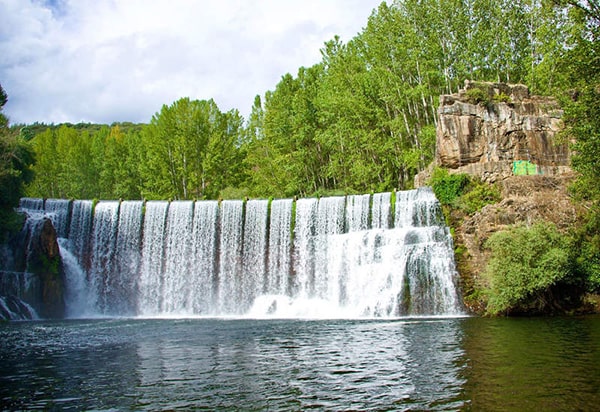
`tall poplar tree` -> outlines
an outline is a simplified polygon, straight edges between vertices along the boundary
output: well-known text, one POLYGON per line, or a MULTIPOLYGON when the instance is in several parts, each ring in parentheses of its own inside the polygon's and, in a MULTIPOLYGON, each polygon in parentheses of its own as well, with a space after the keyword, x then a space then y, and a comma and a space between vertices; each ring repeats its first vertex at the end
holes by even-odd
POLYGON ((24 193, 24 185, 30 182, 33 178, 32 165, 34 161, 34 157, 33 152, 27 143, 14 133, 8 127, 9 124, 8 119, 2 112, 4 106, 8 100, 8 96, 0 84, 0 241, 7 230, 15 229, 18 222, 17 217, 13 210, 18 204, 20 198, 24 193))

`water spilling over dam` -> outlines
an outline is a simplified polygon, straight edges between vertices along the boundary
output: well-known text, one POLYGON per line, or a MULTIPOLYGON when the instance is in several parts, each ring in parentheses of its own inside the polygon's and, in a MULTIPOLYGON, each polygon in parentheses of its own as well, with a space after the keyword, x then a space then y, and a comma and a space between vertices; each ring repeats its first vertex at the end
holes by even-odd
POLYGON ((20 208, 33 218, 40 214, 49 216, 56 227, 67 277, 67 314, 71 317, 102 316, 159 316, 383 317, 461 314, 461 306, 457 291, 452 239, 443 219, 439 203, 429 187, 415 190, 386 193, 318 198, 233 201, 103 201, 47 199, 22 198, 20 208))

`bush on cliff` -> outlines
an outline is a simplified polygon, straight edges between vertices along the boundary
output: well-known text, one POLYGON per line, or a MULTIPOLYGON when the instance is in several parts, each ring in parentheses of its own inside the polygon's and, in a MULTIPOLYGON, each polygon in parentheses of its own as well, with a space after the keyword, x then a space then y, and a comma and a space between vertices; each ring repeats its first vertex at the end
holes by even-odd
POLYGON ((487 313, 491 315, 530 314, 544 314, 565 312, 580 306, 585 283, 572 269, 570 252, 571 240, 560 233, 554 225, 548 222, 540 222, 530 227, 524 226, 516 226, 505 231, 494 233, 485 244, 492 252, 485 274, 489 281, 487 313))
POLYGON ((429 182, 437 198, 443 206, 449 207, 460 210, 466 214, 471 215, 478 211, 486 205, 500 200, 500 193, 496 186, 481 181, 466 174, 450 174, 447 169, 439 168, 435 168, 429 182))

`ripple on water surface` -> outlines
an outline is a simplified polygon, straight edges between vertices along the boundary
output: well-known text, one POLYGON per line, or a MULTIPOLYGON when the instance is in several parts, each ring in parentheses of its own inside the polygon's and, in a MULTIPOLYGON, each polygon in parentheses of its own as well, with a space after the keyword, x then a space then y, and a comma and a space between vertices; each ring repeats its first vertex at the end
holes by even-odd
POLYGON ((506 410, 535 409, 539 406, 584 410, 597 403, 600 320, 534 320, 527 322, 466 318, 456 319, 344 320, 282 320, 214 319, 148 320, 130 319, 81 321, 12 323, 0 325, 0 397, 1 409, 222 409, 329 410, 455 410, 459 409, 506 410))

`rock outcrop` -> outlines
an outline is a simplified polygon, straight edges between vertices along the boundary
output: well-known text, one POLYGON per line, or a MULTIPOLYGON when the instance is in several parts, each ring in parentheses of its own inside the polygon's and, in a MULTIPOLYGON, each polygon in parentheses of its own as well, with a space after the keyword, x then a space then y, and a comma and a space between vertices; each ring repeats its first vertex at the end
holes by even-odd
POLYGON ((491 235, 518 223, 528 225, 540 221, 551 222, 561 230, 566 230, 576 224, 582 212, 582 206, 572 201, 567 188, 576 176, 569 167, 570 161, 568 144, 559 140, 559 134, 563 128, 562 119, 563 112, 554 98, 531 96, 526 86, 466 81, 465 87, 456 94, 441 96, 438 111, 436 158, 429 168, 415 177, 415 187, 426 184, 434 167, 442 167, 453 173, 465 173, 497 185, 501 194, 501 201, 486 206, 472 215, 467 215, 458 208, 450 210, 450 220, 453 224, 457 263, 466 305, 472 312, 481 313, 484 309, 479 293, 490 285, 483 274, 490 257, 485 243, 491 235))
MULTIPOLYGON (((471 216, 461 216, 461 211, 454 211, 455 215, 452 220, 456 223, 454 235, 455 243, 461 251, 456 257, 464 292, 468 294, 474 290, 481 290, 489 287, 488 280, 482 276, 490 257, 490 250, 486 248, 486 242, 494 233, 507 229, 513 225, 521 224, 530 225, 541 221, 554 223, 559 230, 566 230, 576 225, 579 217, 583 211, 583 206, 572 201, 567 188, 574 178, 573 174, 560 176, 512 176, 498 183, 502 199, 497 203, 488 205, 471 216)), ((465 304, 474 312, 481 312, 482 308, 477 306, 477 301, 472 299, 465 304)))
POLYGON ((46 217, 28 216, 21 232, 11 236, 6 244, 2 248, 2 254, 3 260, 0 264, 0 319, 16 319, 31 318, 30 308, 33 308, 41 318, 63 318, 65 313, 65 283, 56 231, 50 219, 46 217))
POLYGON ((32 235, 28 252, 29 270, 39 277, 40 283, 39 303, 36 308, 39 315, 45 318, 63 318, 65 313, 64 296, 65 285, 61 265, 60 251, 57 240, 57 233, 50 219, 45 217, 38 233, 32 235))
MULTIPOLYGON (((494 182, 518 174, 557 176, 570 172, 568 144, 558 142, 557 137, 563 126, 561 119, 563 113, 555 99, 550 97, 530 96, 528 88, 523 85, 465 81, 465 87, 456 94, 441 96, 438 117, 435 165, 449 169, 451 173, 466 173, 479 177, 486 182, 494 182)), ((425 172, 418 175, 415 179, 415 186, 424 185, 429 175, 425 172)))

